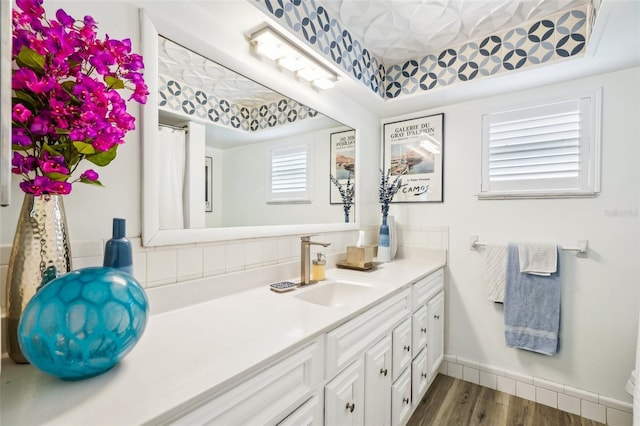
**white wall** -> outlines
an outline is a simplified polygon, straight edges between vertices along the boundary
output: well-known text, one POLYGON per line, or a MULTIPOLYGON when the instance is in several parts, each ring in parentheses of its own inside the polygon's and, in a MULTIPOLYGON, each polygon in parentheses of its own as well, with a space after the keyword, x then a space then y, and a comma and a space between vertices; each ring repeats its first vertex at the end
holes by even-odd
POLYGON ((343 205, 330 205, 329 198, 330 182, 329 178, 330 164, 330 134, 339 131, 344 131, 344 126, 328 129, 305 133, 302 139, 297 136, 276 139, 225 150, 222 177, 223 192, 222 199, 222 226, 268 225, 275 224, 333 223, 344 221, 343 205), (302 144, 311 144, 312 167, 311 171, 312 199, 311 203, 291 204, 267 204, 268 172, 270 150, 274 148, 293 147, 302 144))
MULTIPOLYGON (((447 290, 447 352, 456 356, 542 378, 626 401, 630 400, 623 387, 634 365, 634 352, 637 328, 640 240, 640 156, 638 136, 640 132, 640 101, 639 68, 627 70, 501 96, 486 98, 413 114, 417 116, 445 112, 444 159, 445 163, 444 204, 392 205, 391 210, 401 227, 417 227, 421 225, 449 225, 449 280, 447 290), (526 100, 544 102, 575 90, 591 90, 603 85, 602 191, 596 198, 529 200, 478 200, 476 196, 480 188, 480 144, 481 114, 494 107, 508 106, 526 100), (505 347, 503 331, 503 308, 485 299, 482 283, 484 251, 469 249, 469 234, 478 234, 482 242, 503 243, 511 241, 546 242, 573 245, 580 239, 589 239, 589 258, 578 258, 571 252, 562 253, 562 283, 561 350, 556 356, 550 357, 505 347)), ((411 238, 411 234, 401 233, 404 238, 411 238)))

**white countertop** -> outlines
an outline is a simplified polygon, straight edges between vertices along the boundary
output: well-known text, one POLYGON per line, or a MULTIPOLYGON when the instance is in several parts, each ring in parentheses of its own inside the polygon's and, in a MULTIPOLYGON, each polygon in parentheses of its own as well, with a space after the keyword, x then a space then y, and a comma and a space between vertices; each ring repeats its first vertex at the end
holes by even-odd
MULTIPOLYGON (((399 259, 380 265, 373 271, 364 272, 341 269, 327 270, 327 281, 333 278, 363 279, 376 289, 354 305, 336 308, 321 306, 297 299, 293 296, 307 289, 301 289, 281 294, 270 291, 267 285, 201 303, 151 316, 140 342, 120 363, 102 375, 82 381, 67 382, 41 372, 30 365, 18 365, 7 359, 3 359, 0 381, 0 424, 9 426, 35 424, 93 425, 106 424, 110 425, 139 424, 160 419, 172 409, 240 382, 267 362, 297 348, 324 332, 333 328, 444 265, 444 256, 424 259, 399 259)), ((310 287, 321 286, 323 282, 310 287)))

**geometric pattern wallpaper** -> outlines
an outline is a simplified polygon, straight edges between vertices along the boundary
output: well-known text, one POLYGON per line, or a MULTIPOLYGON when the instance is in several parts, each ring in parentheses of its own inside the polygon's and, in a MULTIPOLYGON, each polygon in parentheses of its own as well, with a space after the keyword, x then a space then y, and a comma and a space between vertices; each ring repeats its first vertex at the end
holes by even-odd
POLYGON ((322 6, 320 0, 249 0, 257 7, 284 26, 289 28, 299 38, 325 58, 344 70, 381 97, 389 99, 507 72, 527 68, 552 61, 584 54, 592 17, 588 13, 594 5, 599 5, 599 0, 592 1, 591 5, 577 8, 472 41, 444 49, 440 52, 394 64, 383 64, 381 60, 368 51, 361 41, 353 37, 349 31, 322 6))
POLYGON ((314 0, 254 0, 252 3, 268 15, 285 26, 290 28, 297 36, 320 54, 380 96, 384 97, 384 83, 385 69, 380 60, 369 52, 360 41, 352 37, 349 31, 336 20, 329 16, 327 10, 314 0))
POLYGON ((244 130, 250 132, 290 124, 318 116, 316 111, 289 98, 283 97, 276 101, 254 107, 248 107, 236 104, 172 78, 159 74, 159 109, 189 117, 196 117, 202 120, 226 127, 244 130))
POLYGON ((419 59, 414 59, 387 67, 385 86, 385 97, 390 99, 403 95, 421 92, 493 75, 512 71, 556 60, 583 54, 586 50, 587 20, 586 7, 582 10, 574 10, 514 28, 503 33, 488 36, 482 39, 467 42, 461 46, 445 49, 436 55, 428 55, 419 59))

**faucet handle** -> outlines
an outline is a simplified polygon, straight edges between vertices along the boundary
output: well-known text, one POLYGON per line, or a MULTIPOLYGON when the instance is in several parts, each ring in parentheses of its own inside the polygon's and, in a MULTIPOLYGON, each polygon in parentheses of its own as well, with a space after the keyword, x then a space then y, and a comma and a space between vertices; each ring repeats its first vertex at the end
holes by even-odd
POLYGON ((300 237, 301 239, 301 241, 306 242, 310 241, 310 238, 314 236, 317 236, 317 234, 311 234, 309 235, 305 235, 300 237))

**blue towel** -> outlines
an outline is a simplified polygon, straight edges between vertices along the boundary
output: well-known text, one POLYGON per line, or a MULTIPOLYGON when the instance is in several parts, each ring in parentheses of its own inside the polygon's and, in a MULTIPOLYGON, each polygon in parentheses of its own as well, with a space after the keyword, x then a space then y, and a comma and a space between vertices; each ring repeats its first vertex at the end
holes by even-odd
POLYGON ((511 243, 508 248, 508 253, 504 303, 505 337, 507 346, 531 351, 547 355, 554 355, 557 351, 559 346, 560 308, 561 290, 559 277, 560 269, 559 262, 557 271, 549 276, 540 276, 520 272, 518 250, 517 245, 511 243))

